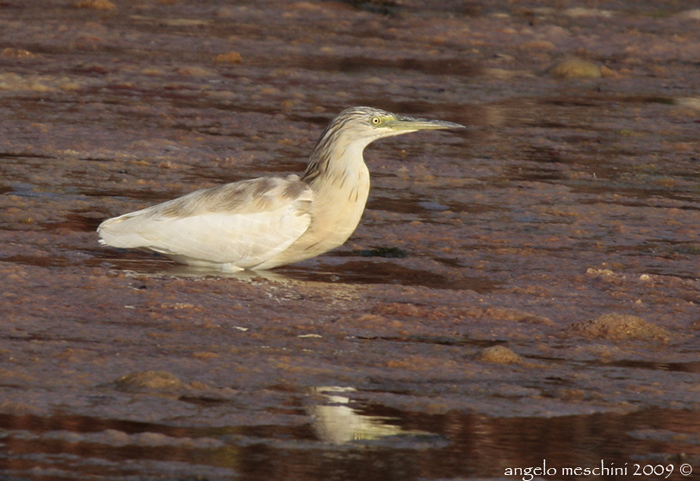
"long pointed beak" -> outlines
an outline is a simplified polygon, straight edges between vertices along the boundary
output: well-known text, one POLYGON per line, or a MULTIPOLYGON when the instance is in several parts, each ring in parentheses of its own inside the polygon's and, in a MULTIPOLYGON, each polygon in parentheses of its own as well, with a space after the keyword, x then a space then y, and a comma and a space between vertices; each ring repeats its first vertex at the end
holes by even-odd
POLYGON ((465 126, 455 123, 446 121, 417 118, 402 116, 398 116, 394 119, 385 121, 383 127, 391 129, 398 132, 405 132, 423 130, 429 130, 467 128, 465 126))

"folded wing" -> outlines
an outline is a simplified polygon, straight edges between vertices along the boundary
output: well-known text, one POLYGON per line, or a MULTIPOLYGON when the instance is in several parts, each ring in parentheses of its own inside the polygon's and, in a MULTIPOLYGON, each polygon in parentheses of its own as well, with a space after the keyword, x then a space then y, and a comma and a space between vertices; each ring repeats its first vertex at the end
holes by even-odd
POLYGON ((245 181, 197 191, 180 198, 105 221, 98 229, 102 244, 125 248, 145 248, 164 254, 178 261, 193 265, 225 267, 229 269, 251 268, 284 251, 307 230, 311 222, 313 193, 306 183, 299 180, 296 175, 285 178, 264 178, 245 181))

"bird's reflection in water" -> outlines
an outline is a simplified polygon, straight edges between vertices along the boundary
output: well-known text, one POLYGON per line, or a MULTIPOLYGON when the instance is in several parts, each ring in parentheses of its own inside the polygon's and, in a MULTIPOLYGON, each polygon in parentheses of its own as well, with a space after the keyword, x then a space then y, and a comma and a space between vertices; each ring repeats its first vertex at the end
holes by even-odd
POLYGON ((319 440, 330 443, 339 444, 361 440, 375 440, 391 436, 406 435, 422 435, 429 434, 421 431, 405 430, 395 423, 399 420, 389 417, 366 415, 352 405, 356 403, 347 394, 356 390, 350 387, 332 387, 313 387, 309 389, 310 397, 312 402, 306 408, 307 412, 312 418, 313 429, 319 440))
POLYGON ((158 261, 142 262, 137 263, 133 262, 121 262, 118 260, 111 260, 114 268, 128 277, 144 277, 165 278, 169 277, 180 278, 228 278, 248 282, 252 282, 258 280, 264 280, 280 282, 286 282, 294 279, 284 273, 277 271, 255 271, 247 270, 230 272, 204 267, 199 267, 183 265, 174 265, 164 259, 158 261))

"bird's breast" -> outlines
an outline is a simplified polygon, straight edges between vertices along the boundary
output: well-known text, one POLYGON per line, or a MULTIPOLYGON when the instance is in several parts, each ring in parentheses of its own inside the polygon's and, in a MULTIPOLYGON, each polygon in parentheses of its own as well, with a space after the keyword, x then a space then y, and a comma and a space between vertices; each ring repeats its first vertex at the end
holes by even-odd
POLYGON ((367 201, 370 187, 369 173, 365 165, 363 168, 329 178, 317 177, 311 185, 313 192, 313 199, 311 207, 311 223, 306 232, 285 251, 278 256, 262 264, 265 268, 286 263, 294 262, 316 256, 340 246, 352 235, 360 221, 367 201))

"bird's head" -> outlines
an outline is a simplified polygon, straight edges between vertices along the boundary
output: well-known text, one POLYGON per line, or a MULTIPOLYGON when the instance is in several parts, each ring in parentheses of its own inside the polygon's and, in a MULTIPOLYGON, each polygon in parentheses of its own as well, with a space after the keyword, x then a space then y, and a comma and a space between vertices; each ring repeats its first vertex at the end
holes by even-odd
POLYGON ((367 107, 352 107, 343 111, 326 127, 314 149, 305 173, 303 179, 309 182, 315 179, 325 172, 337 171, 344 172, 353 166, 360 165, 364 166, 364 162, 362 152, 367 145, 378 139, 423 130, 465 128, 460 124, 444 121, 416 118, 395 114, 379 109, 367 107))
POLYGON ((343 111, 333 120, 324 133, 323 137, 330 134, 336 135, 340 134, 346 137, 349 141, 358 140, 364 140, 368 143, 379 138, 394 136, 421 130, 436 130, 441 129, 464 128, 462 125, 445 121, 417 118, 395 114, 380 109, 368 107, 352 107, 343 111))

